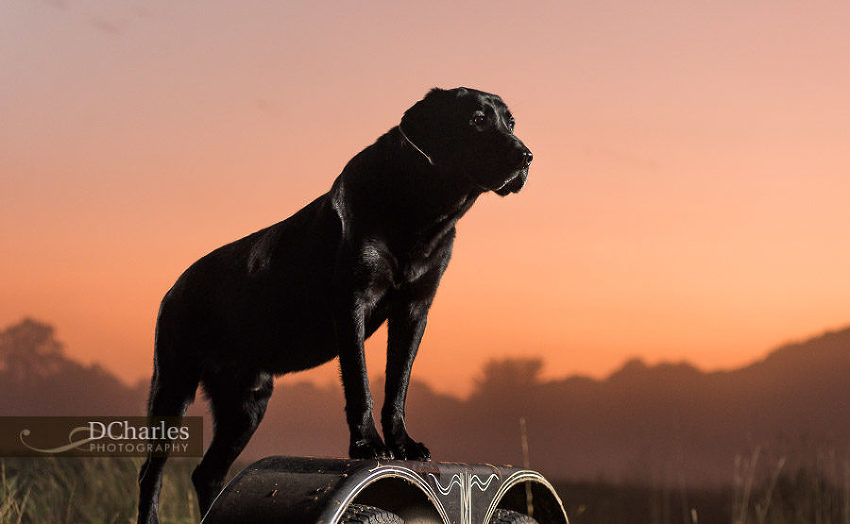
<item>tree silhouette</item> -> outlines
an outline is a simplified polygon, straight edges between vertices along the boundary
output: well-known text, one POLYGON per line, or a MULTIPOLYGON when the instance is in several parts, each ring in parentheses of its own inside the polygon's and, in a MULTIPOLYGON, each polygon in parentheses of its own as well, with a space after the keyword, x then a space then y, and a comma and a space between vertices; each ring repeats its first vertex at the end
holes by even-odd
POLYGON ((543 366, 543 360, 539 358, 507 358, 498 360, 492 359, 485 364, 481 375, 476 380, 476 388, 473 396, 487 396, 506 391, 533 387, 541 383, 540 376, 543 366))
POLYGON ((25 319, 0 331, 0 415, 144 415, 144 388, 129 388, 108 372, 97 365, 85 366, 65 356, 63 344, 56 339, 54 326, 31 318, 25 319))
POLYGON ((4 373, 7 380, 18 382, 27 382, 39 379, 43 379, 61 372, 62 367, 67 361, 63 355, 63 345, 55 339, 53 327, 30 318, 25 318, 20 322, 7 328, 0 333, 0 373, 4 373))

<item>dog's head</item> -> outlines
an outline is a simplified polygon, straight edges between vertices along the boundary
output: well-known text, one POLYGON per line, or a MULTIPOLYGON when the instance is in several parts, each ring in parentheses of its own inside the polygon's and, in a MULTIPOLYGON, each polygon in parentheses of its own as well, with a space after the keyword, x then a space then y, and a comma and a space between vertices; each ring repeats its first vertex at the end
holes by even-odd
POLYGON ((533 157, 531 152, 514 133, 515 120, 499 96, 463 87, 449 90, 434 89, 405 113, 399 126, 399 130, 409 144, 437 168, 454 176, 462 176, 484 191, 492 190, 502 196, 519 191, 526 182, 529 166, 533 157))

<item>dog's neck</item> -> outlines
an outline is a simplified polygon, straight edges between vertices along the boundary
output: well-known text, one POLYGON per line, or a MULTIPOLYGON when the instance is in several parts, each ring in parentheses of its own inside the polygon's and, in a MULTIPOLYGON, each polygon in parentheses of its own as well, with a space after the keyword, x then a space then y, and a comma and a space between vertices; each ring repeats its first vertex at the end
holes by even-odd
POLYGON ((419 245, 422 252, 427 258, 441 244, 446 235, 453 231, 457 222, 471 207, 479 195, 479 193, 475 192, 467 195, 454 207, 450 213, 440 216, 437 220, 432 223, 430 227, 422 231, 419 240, 419 245))
POLYGON ((441 165, 431 163, 428 156, 405 136, 404 132, 399 126, 388 132, 352 160, 358 167, 352 170, 347 165, 332 191, 344 191, 348 196, 344 199, 347 205, 357 207, 363 223, 375 221, 384 224, 390 224, 395 238, 401 242, 410 242, 420 245, 424 252, 431 252, 444 236, 452 230, 458 219, 466 213, 482 191, 464 177, 445 172, 441 165), (368 179, 363 178, 363 173, 371 173, 368 179))
POLYGON ((400 125, 398 129, 402 140, 401 157, 396 157, 390 164, 394 173, 386 182, 393 184, 404 202, 402 210, 406 216, 419 217, 428 228, 437 223, 454 222, 462 216, 481 193, 480 188, 468 182, 465 177, 446 171, 445 167, 434 163, 431 158, 406 136, 400 125), (411 163, 410 158, 424 157, 429 164, 418 161, 411 163), (403 180, 401 185, 394 185, 403 180))
POLYGON ((398 129, 401 136, 405 141, 417 151, 427 160, 430 165, 435 165, 431 157, 426 153, 409 138, 402 128, 401 124, 399 124, 398 129))

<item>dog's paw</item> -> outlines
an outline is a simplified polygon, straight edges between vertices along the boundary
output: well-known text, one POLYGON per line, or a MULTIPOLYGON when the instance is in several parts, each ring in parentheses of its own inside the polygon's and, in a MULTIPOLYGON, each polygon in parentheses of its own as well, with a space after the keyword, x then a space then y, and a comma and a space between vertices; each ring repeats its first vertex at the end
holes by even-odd
POLYGON ((406 435, 401 440, 393 445, 392 450, 396 458, 402 460, 429 461, 431 458, 431 454, 427 447, 422 442, 417 442, 406 435))
POLYGON ((368 439, 361 439, 351 443, 349 450, 349 457, 357 459, 390 459, 394 458, 393 452, 386 446, 380 438, 370 438, 368 439))

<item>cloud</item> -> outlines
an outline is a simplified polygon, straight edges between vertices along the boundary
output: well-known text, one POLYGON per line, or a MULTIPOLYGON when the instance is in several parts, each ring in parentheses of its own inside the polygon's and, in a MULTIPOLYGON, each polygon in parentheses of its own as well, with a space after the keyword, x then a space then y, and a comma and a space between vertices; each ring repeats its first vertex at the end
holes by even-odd
POLYGON ((254 98, 254 104, 258 111, 272 117, 279 118, 281 114, 280 110, 277 105, 264 98, 254 98))
POLYGON ((118 25, 112 22, 102 18, 96 17, 92 17, 89 21, 90 25, 105 34, 112 36, 119 36, 123 34, 122 28, 118 25))

